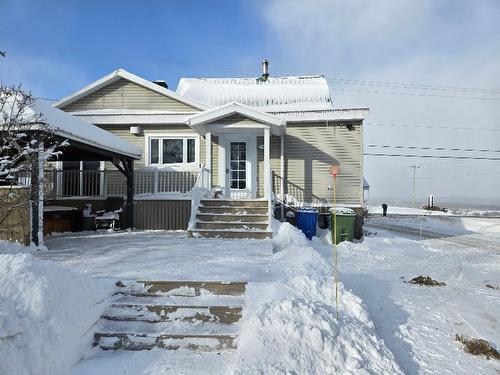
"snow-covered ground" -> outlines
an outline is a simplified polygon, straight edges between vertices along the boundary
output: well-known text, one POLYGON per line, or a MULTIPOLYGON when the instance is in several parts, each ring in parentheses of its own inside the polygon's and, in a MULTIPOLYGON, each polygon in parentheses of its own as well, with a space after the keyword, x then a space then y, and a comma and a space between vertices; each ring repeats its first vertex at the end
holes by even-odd
MULTIPOLYGON (((487 339, 498 349, 500 342, 500 291, 485 285, 500 286, 500 219, 402 216, 394 218, 372 217, 366 227, 370 233, 361 243, 344 243, 338 246, 340 275, 340 317, 336 320, 331 246, 326 243, 326 232, 310 242, 287 223, 276 228, 273 240, 242 240, 190 239, 182 232, 107 232, 59 235, 47 239, 48 252, 35 253, 36 258, 50 260, 77 273, 83 272, 102 281, 105 291, 110 281, 144 279, 249 281, 237 350, 218 353, 198 353, 187 351, 107 352, 88 348, 86 358, 73 368, 72 374, 240 374, 269 373, 326 374, 331 373, 354 374, 499 374, 499 361, 468 355, 454 339, 455 334, 487 339), (403 282, 419 275, 429 276, 448 285, 441 287, 421 287, 403 282)), ((4 339, 0 333, 0 345, 4 339)))

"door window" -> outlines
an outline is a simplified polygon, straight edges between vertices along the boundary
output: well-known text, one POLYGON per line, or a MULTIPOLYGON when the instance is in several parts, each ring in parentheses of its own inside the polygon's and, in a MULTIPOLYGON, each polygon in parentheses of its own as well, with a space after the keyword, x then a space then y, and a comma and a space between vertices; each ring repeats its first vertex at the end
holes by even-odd
POLYGON ((230 185, 231 189, 246 189, 246 162, 247 158, 246 147, 246 142, 230 142, 230 185))

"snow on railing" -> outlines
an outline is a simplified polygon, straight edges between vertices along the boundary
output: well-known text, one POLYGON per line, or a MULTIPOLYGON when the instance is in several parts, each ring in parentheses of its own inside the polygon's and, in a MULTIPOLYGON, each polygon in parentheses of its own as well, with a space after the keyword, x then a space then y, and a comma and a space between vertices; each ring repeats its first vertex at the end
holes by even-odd
MULTIPOLYGON (((47 199, 73 198, 86 197, 103 198, 116 195, 126 196, 126 178, 120 171, 114 170, 46 170, 44 182, 47 199)), ((134 192, 137 197, 149 197, 153 198, 164 196, 170 193, 177 194, 189 194, 195 184, 198 173, 194 171, 170 171, 155 169, 150 170, 134 171, 134 192)), ((29 183, 29 174, 25 176, 19 176, 18 183, 25 185, 29 183)))
POLYGON ((199 171, 194 187, 192 188, 191 199, 191 214, 188 226, 188 230, 194 229, 196 222, 196 215, 201 199, 206 196, 209 195, 211 187, 210 179, 211 177, 210 170, 206 168, 204 164, 202 164, 199 171))

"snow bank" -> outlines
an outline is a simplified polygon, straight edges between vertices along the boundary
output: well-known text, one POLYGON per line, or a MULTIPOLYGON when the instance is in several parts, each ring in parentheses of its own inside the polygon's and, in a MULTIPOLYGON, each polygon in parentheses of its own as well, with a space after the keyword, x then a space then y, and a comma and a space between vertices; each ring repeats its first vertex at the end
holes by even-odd
POLYGON ((271 269, 279 270, 278 283, 249 283, 247 305, 238 344, 238 359, 234 369, 237 374, 257 373, 276 374, 302 373, 313 374, 401 374, 392 354, 375 334, 374 326, 360 298, 348 291, 339 282, 339 320, 336 319, 335 292, 331 260, 319 253, 306 239, 302 233, 287 223, 277 226, 273 240, 276 252, 271 269))
POLYGON ((105 300, 111 291, 112 285, 97 281, 84 274, 68 270, 49 261, 38 260, 30 254, 0 254, 0 375, 47 374, 54 375, 67 373, 70 367, 76 363, 90 347, 93 334, 92 326, 99 318, 106 305, 105 300))

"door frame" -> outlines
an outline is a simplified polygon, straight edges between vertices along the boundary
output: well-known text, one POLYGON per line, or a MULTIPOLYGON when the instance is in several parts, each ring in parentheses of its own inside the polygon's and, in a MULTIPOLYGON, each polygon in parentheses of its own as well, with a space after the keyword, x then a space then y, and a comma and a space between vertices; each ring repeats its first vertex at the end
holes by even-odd
POLYGON ((219 171, 219 185, 223 188, 225 197, 231 199, 231 190, 229 184, 229 171, 228 158, 230 147, 230 142, 247 142, 247 159, 246 164, 247 168, 246 179, 246 184, 249 195, 248 197, 237 197, 244 199, 251 199, 256 198, 257 190, 257 139, 256 134, 219 134, 219 159, 218 163, 219 171))

